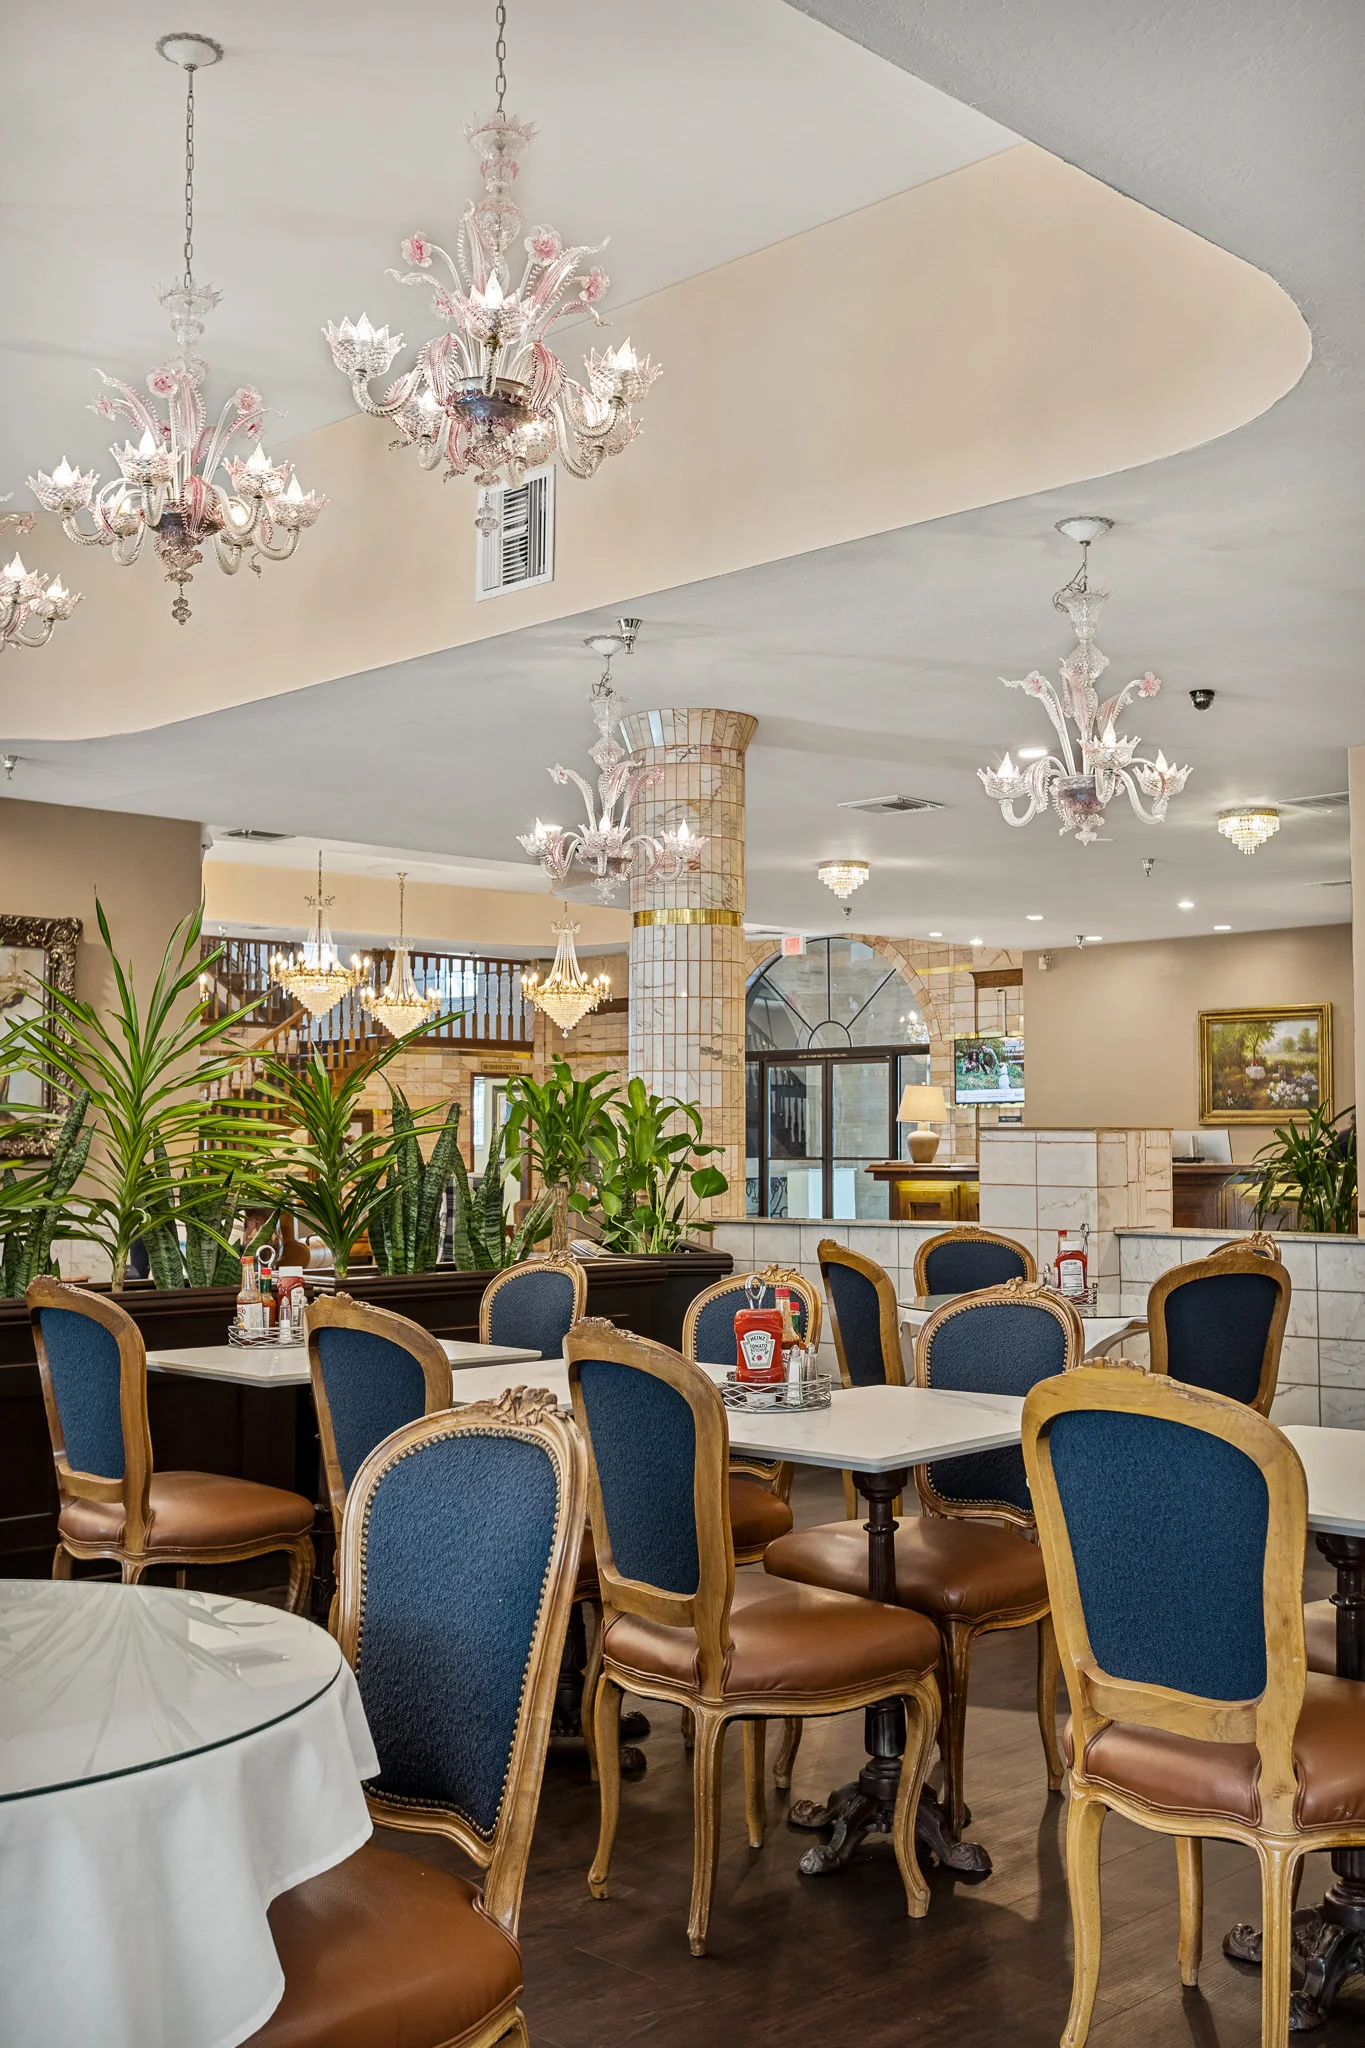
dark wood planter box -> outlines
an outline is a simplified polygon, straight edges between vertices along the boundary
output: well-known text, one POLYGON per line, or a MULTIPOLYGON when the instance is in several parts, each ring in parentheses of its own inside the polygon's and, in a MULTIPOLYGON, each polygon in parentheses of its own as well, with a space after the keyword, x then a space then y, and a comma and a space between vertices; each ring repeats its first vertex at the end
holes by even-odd
MULTIPOLYGON (((221 1472, 318 1495, 317 1445, 310 1393, 304 1387, 247 1388, 153 1373, 149 1378, 149 1411, 156 1467, 221 1472)), ((0 1300, 0 1576, 47 1575, 54 1545, 57 1501, 51 1453, 26 1303, 0 1300)), ((733 1269, 728 1253, 688 1246, 670 1255, 589 1260, 588 1314, 610 1317, 622 1327, 677 1347, 686 1306, 698 1292, 733 1269)), ((385 1276, 358 1268, 339 1286, 356 1298, 401 1314, 444 1337, 477 1339, 480 1300, 491 1274, 444 1269, 414 1276, 385 1276)), ((116 1297, 138 1324, 149 1352, 224 1344, 234 1309, 236 1288, 160 1290, 145 1282, 131 1284, 116 1297)))

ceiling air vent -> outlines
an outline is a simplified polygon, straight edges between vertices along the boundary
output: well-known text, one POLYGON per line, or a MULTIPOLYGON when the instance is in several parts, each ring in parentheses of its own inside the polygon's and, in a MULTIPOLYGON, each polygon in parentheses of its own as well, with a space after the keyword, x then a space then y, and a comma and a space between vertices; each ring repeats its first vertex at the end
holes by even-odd
POLYGON ((1343 791, 1282 800, 1280 807, 1300 814, 1313 815, 1333 815, 1349 810, 1349 793, 1343 791))
POLYGON ((279 832, 249 828, 236 828, 224 832, 218 836, 225 840, 241 842, 277 842, 291 839, 294 835, 279 832))
POLYGON ((554 465, 539 470, 528 472, 520 486, 483 488, 479 498, 480 518, 489 511, 498 522, 486 533, 476 529, 476 599, 483 601, 515 589, 554 580, 554 465))
POLYGON ((836 806, 862 812, 884 812, 899 813, 940 811, 945 806, 934 800, 919 798, 898 794, 843 801, 836 806))

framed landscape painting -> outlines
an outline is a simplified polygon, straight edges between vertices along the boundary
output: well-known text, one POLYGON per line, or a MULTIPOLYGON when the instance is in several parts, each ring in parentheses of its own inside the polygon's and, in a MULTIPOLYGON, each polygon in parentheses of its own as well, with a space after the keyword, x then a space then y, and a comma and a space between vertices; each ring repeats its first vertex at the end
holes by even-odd
POLYGON ((1322 1105, 1331 1115, 1332 1080, 1331 1004, 1200 1012, 1200 1123, 1272 1125, 1303 1116, 1322 1105))

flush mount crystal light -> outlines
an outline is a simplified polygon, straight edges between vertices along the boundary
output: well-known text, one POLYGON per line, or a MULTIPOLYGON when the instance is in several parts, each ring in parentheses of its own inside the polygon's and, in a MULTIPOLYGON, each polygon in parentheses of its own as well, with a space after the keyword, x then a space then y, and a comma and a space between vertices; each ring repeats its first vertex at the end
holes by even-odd
POLYGON ((41 471, 28 482, 43 509, 60 515, 67 536, 78 544, 109 547, 118 566, 132 565, 150 531, 168 581, 178 586, 171 614, 182 625, 191 615, 184 589, 211 542, 221 570, 234 575, 246 559, 258 575, 261 559, 284 560, 294 553, 300 532, 314 524, 326 499, 302 491, 289 463, 273 464, 259 443, 264 413, 259 392, 240 386, 210 430, 203 395, 208 364, 192 352, 204 332, 204 316, 218 304, 222 294, 193 277, 195 71, 220 62, 222 46, 208 37, 179 33, 159 39, 158 53, 186 71, 184 271, 180 283, 159 295, 169 313, 177 350, 145 380, 153 401, 165 401, 166 419, 130 386, 99 371, 109 393, 91 403, 99 418, 126 420, 140 439, 111 450, 121 477, 100 488, 97 473, 71 469, 64 456, 50 475, 41 471), (227 452, 238 434, 254 446, 246 459, 227 452), (216 481, 220 467, 227 473, 232 489, 216 481), (80 513, 91 513, 91 529, 80 526, 80 513))
MULTIPOLYGON (((58 576, 49 580, 45 573, 27 570, 17 552, 0 570, 0 648, 14 646, 37 649, 49 640, 56 624, 70 618, 81 597, 66 590, 58 576)), ((33 514, 6 514, 0 518, 0 529, 30 534, 35 520, 33 514)), ((4 756, 6 763, 18 757, 4 756)))
POLYGON ((818 879, 841 901, 849 897, 869 879, 870 865, 865 860, 849 859, 822 862, 817 868, 818 879))
POLYGON ((1280 816, 1278 810, 1269 806, 1239 806, 1219 813, 1217 823, 1219 833, 1240 849, 1243 854, 1250 856, 1280 829, 1280 816))
POLYGON ((1151 698, 1162 686, 1151 670, 1102 702, 1094 686, 1109 663, 1095 642, 1099 611, 1108 595, 1088 586, 1088 551, 1092 541, 1110 529, 1112 520, 1096 516, 1057 521, 1057 530, 1080 544, 1083 559, 1075 576, 1053 596, 1053 605, 1069 617, 1078 643, 1062 664, 1060 692, 1036 670, 1020 681, 1000 680, 1040 701, 1056 732, 1060 749, 1019 768, 1007 752, 998 769, 977 771, 988 796, 999 803, 1006 822, 1020 827, 1051 807, 1060 819, 1060 835, 1074 832, 1080 844, 1096 841, 1110 801, 1123 789, 1137 814, 1149 822, 1163 821, 1170 798, 1181 793, 1191 769, 1170 765, 1160 750, 1154 761, 1136 755, 1140 739, 1118 736, 1115 720, 1134 697, 1151 698), (1068 730, 1068 718, 1076 727, 1076 743, 1068 730))
POLYGON ((583 973, 576 955, 573 935, 581 928, 571 919, 566 906, 563 918, 551 927, 559 939, 551 972, 542 982, 538 972, 521 975, 521 986, 524 997, 548 1016, 566 1036, 583 1017, 598 1006, 610 993, 610 979, 604 972, 590 979, 583 973))
POLYGON ((316 897, 308 896, 304 900, 315 913, 314 932, 294 955, 272 955, 270 970, 273 980, 314 1016, 324 1016, 349 993, 359 987, 366 974, 366 964, 353 954, 350 966, 343 964, 332 939, 326 913, 335 898, 323 894, 322 852, 318 858, 318 888, 316 897))
POLYGON ((405 940, 405 872, 400 871, 397 877, 399 885, 399 907, 398 938, 388 979, 381 990, 372 985, 360 991, 360 1001, 366 1012, 394 1037, 400 1037, 429 1022, 441 1006, 440 994, 422 994, 417 989, 405 940))
MULTIPOLYGON (((661 371, 648 358, 638 359, 629 341, 586 357, 587 384, 572 379, 548 342, 558 322, 587 316, 601 326, 597 307, 610 282, 593 258, 601 245, 566 246, 554 228, 536 224, 521 239, 526 261, 515 282, 508 256, 526 224, 510 193, 535 127, 505 112, 505 5, 496 7, 497 110, 465 134, 479 157, 485 191, 464 210, 454 256, 419 232, 401 244, 407 272, 389 271, 402 284, 431 289, 433 312, 448 330, 421 346, 415 365, 377 398, 369 388, 373 378, 386 376, 404 341, 366 318, 324 328, 336 367, 348 378, 359 409, 395 422, 399 447, 413 447, 424 470, 446 461, 445 480, 472 472, 480 486, 518 485, 527 470, 556 460, 580 479, 593 476, 606 458, 622 451, 641 430, 633 412, 661 371), (435 258, 449 281, 432 272, 435 258)), ((496 512, 485 503, 477 522, 496 521, 496 512)))

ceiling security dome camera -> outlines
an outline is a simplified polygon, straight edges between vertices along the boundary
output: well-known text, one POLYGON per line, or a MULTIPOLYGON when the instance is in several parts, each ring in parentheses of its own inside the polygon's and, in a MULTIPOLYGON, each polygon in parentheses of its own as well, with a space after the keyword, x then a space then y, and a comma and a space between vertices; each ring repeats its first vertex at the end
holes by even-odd
POLYGON ((1205 688, 1194 688, 1189 693, 1191 701, 1195 709, 1199 711, 1205 711, 1212 706, 1216 694, 1213 689, 1205 688))

